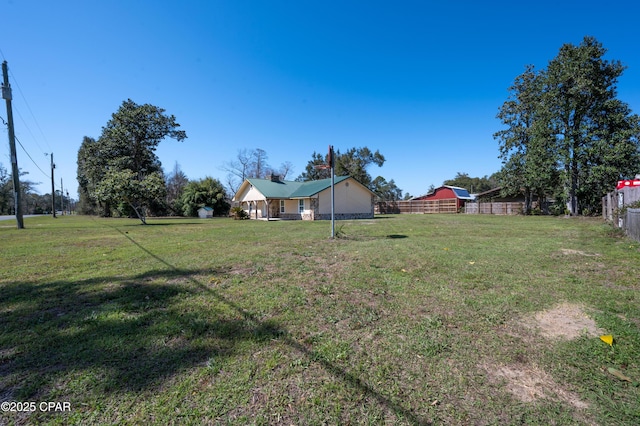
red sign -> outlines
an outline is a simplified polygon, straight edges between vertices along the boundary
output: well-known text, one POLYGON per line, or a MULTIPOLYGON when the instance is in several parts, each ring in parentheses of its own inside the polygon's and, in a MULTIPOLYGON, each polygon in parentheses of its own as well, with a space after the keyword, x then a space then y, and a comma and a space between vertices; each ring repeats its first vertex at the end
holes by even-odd
POLYGON ((640 189, 640 180, 636 179, 632 180, 624 180, 618 181, 616 188, 618 190, 622 189, 626 187, 639 187, 640 189))

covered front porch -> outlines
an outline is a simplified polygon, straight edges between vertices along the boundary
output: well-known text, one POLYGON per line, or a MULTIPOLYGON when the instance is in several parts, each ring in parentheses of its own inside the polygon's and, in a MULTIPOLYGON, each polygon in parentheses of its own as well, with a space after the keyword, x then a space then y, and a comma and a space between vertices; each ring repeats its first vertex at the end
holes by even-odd
POLYGON ((265 198, 267 199, 243 201, 240 204, 241 208, 246 211, 250 219, 265 220, 313 220, 317 215, 318 203, 317 198, 283 199, 281 198, 265 198))

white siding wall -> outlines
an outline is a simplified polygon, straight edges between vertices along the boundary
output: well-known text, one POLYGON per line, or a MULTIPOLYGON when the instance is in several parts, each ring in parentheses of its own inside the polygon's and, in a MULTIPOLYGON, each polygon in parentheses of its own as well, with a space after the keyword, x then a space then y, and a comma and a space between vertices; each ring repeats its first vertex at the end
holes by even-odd
MULTIPOLYGON (((367 213, 371 211, 371 193, 365 188, 358 183, 349 179, 335 185, 335 214, 344 214, 367 213)), ((319 214, 331 214, 331 192, 330 188, 319 193, 319 214)))
MULTIPOLYGON (((345 215, 360 218, 367 215, 373 215, 372 196, 371 192, 352 178, 335 184, 335 211, 337 215, 345 215)), ((316 195, 313 200, 305 199, 304 210, 303 214, 299 214, 299 199, 285 200, 285 212, 278 214, 285 218, 296 219, 326 219, 331 212, 331 189, 327 189, 316 195), (319 210, 315 210, 317 205, 319 210)), ((251 219, 256 217, 256 200, 257 202, 258 218, 267 216, 265 196, 248 184, 241 192, 237 194, 236 201, 242 202, 243 208, 248 209, 248 202, 252 202, 251 219)), ((272 208, 279 212, 280 206, 279 200, 272 200, 272 208)))
POLYGON ((287 214, 291 214, 298 213, 298 200, 285 200, 285 213, 287 214))
POLYGON ((249 202, 258 201, 257 206, 258 213, 257 216, 258 218, 263 217, 267 217, 267 213, 266 206, 264 202, 265 198, 260 192, 251 185, 247 185, 245 189, 241 192, 237 194, 236 200, 242 203, 242 207, 249 213, 251 218, 256 218, 256 203, 251 203, 251 209, 249 209, 249 202))
POLYGON ((266 198, 260 192, 251 185, 247 185, 247 190, 240 194, 239 195, 238 200, 241 201, 248 201, 263 200, 266 198))

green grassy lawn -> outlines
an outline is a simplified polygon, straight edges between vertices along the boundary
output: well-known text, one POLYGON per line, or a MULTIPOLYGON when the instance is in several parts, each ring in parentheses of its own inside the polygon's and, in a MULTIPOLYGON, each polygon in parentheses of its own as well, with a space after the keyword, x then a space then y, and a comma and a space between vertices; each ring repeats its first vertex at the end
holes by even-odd
POLYGON ((0 424, 487 424, 640 424, 640 246, 613 231, 600 220, 541 217, 498 217, 474 215, 398 215, 366 220, 337 222, 338 239, 330 240, 330 222, 150 219, 148 227, 135 220, 81 217, 27 218, 24 230, 16 230, 14 221, 0 222, 0 402, 69 402, 70 410, 59 412, 37 409, 24 412, 0 412, 0 424), (547 336, 536 322, 542 313, 564 306, 576 307, 600 329, 598 335, 586 329, 573 338, 547 336), (598 338, 599 333, 614 335, 612 348, 598 338), (608 369, 614 369, 632 381, 622 380, 608 369))

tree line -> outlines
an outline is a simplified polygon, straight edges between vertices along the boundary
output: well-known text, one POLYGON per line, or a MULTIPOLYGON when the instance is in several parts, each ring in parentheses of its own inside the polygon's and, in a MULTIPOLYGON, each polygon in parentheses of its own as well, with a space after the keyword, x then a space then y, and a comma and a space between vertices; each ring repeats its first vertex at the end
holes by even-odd
POLYGON ((530 211, 533 200, 554 200, 556 210, 573 215, 598 213, 601 209, 601 198, 614 187, 617 180, 632 177, 640 171, 640 159, 639 142, 640 128, 638 116, 632 113, 628 105, 617 98, 617 82, 625 68, 620 61, 603 59, 607 50, 594 37, 585 37, 579 45, 566 44, 561 47, 557 56, 549 62, 547 68, 538 70, 532 65, 527 66, 524 73, 516 77, 508 99, 500 108, 497 117, 506 128, 493 134, 499 143, 499 156, 504 164, 498 175, 504 195, 525 194, 525 210, 530 211))
MULTIPOLYGON (((606 51, 594 37, 585 37, 580 45, 565 44, 546 69, 537 70, 530 64, 509 89, 509 97, 499 110, 497 117, 506 128, 494 134, 503 164, 502 169, 491 177, 473 178, 462 172, 443 184, 464 187, 476 193, 501 186, 503 195, 525 194, 525 212, 530 210, 533 200, 551 200, 572 215, 596 212, 600 209, 600 199, 619 179, 635 175, 640 169, 640 120, 625 103, 617 99, 616 84, 624 69, 622 63, 603 59, 606 51)), ((165 176, 155 151, 159 143, 167 137, 183 142, 187 137, 173 115, 167 115, 163 109, 149 104, 138 105, 129 99, 111 117, 98 139, 85 137, 78 152, 79 212, 107 216, 133 216, 145 223, 147 215, 196 215, 199 207, 210 205, 218 215, 226 214, 230 206, 229 200, 246 178, 263 178, 275 173, 286 179, 293 173, 293 165, 287 161, 277 168, 269 166, 267 153, 264 149, 239 150, 236 158, 222 166, 227 173, 226 185, 211 177, 190 181, 176 163, 172 172, 165 176)), ((410 198, 393 181, 380 176, 373 178, 369 172, 371 166, 382 166, 386 160, 383 155, 366 147, 353 147, 343 152, 335 150, 335 172, 337 176, 349 175, 370 189, 382 200, 397 200, 410 198)), ((304 170, 295 180, 304 181, 328 178, 327 156, 314 151, 304 170)), ((0 197, 0 209, 5 201, 0 197)))
MULTIPOLYGON (((334 151, 334 171, 337 176, 351 176, 376 194, 380 200, 389 201, 403 199, 403 192, 396 184, 393 179, 387 181, 384 177, 379 176, 372 178, 368 171, 369 167, 373 165, 380 167, 384 164, 385 160, 384 156, 377 150, 374 152, 367 147, 354 147, 342 152, 339 149, 334 151)), ((321 167, 329 163, 328 154, 323 155, 314 151, 312 158, 307 164, 304 171, 295 179, 299 181, 304 181, 324 179, 330 177, 330 169, 321 167)), ((405 199, 411 196, 405 193, 405 199)))
MULTIPOLYGON (((237 158, 224 164, 223 169, 228 172, 226 188, 219 180, 209 177, 190 181, 177 163, 169 174, 165 175, 155 151, 159 143, 167 137, 182 142, 187 138, 186 132, 181 129, 174 116, 166 114, 164 109, 148 104, 139 105, 129 99, 122 104, 103 128, 99 139, 85 136, 78 151, 77 164, 77 176, 79 187, 79 198, 77 211, 82 214, 92 214, 104 216, 137 217, 145 224, 147 216, 169 215, 196 216, 199 208, 205 206, 213 207, 215 215, 226 215, 230 207, 230 198, 246 178, 263 178, 271 174, 279 174, 284 180, 293 170, 293 164, 286 162, 276 169, 269 165, 267 152, 261 149, 239 150, 237 158)), ((336 151, 336 175, 351 175, 384 199, 399 199, 403 194, 393 180, 388 181, 380 176, 373 179, 367 170, 370 165, 382 166, 385 160, 382 153, 365 148, 351 148, 343 153, 336 151)), ((329 171, 316 168, 328 160, 315 152, 305 169, 295 180, 313 180, 329 177, 329 171)))
POLYGON ((148 104, 139 105, 129 99, 124 102, 107 123, 98 139, 85 136, 78 152, 77 173, 79 188, 78 213, 106 216, 137 217, 145 224, 148 215, 173 215, 196 216, 198 208, 206 205, 212 207, 217 215, 228 212, 229 206, 225 191, 219 181, 209 177, 199 180, 189 181, 177 164, 170 176, 165 176, 160 162, 155 151, 160 142, 166 138, 171 138, 181 142, 187 138, 186 132, 182 130, 173 115, 167 115, 164 109, 148 104))
MULTIPOLYGON (((20 201, 23 214, 50 214, 53 209, 53 201, 50 193, 42 195, 37 192, 35 187, 39 184, 23 178, 29 173, 20 171, 20 201)), ((15 214, 15 203, 11 173, 0 162, 0 215, 11 215, 15 214)), ((55 207, 56 211, 73 211, 75 208, 75 202, 66 194, 59 190, 55 190, 55 207)))
MULTIPOLYGON (((330 170, 326 167, 329 163, 328 153, 324 155, 314 151, 303 172, 293 179, 291 176, 294 169, 292 163, 288 161, 283 163, 278 167, 272 167, 268 162, 268 155, 266 150, 259 149, 239 149, 236 159, 226 162, 223 166, 223 170, 227 172, 226 184, 230 194, 235 194, 246 178, 257 178, 264 179, 271 175, 278 175, 282 180, 309 181, 330 178, 330 170)), ((384 177, 380 176, 373 178, 369 172, 371 166, 383 166, 385 159, 378 149, 374 152, 367 147, 353 147, 343 153, 339 149, 334 151, 334 171, 336 176, 351 176, 375 193, 381 200, 396 200, 410 197, 409 193, 405 193, 398 187, 393 179, 387 181, 384 177)))

